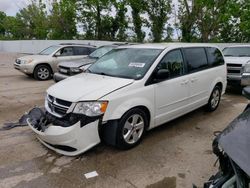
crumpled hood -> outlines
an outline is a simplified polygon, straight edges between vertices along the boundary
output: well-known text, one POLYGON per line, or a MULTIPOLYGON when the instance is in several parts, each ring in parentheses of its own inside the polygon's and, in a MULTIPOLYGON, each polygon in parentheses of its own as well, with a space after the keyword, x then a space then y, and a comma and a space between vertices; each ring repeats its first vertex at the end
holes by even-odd
POLYGON ((85 57, 87 58, 83 58, 79 60, 71 61, 73 60, 69 61, 66 61, 59 64, 59 66, 67 67, 72 68, 77 68, 87 64, 93 63, 97 60, 93 58, 91 58, 85 57))
POLYGON ((224 57, 226 64, 230 63, 233 64, 246 64, 249 60, 250 62, 250 57, 224 57))
POLYGON ((134 80, 132 79, 128 79, 113 77, 94 74, 88 73, 81 73, 83 74, 76 75, 55 84, 48 89, 47 92, 50 95, 60 99, 72 102, 84 101, 93 100, 97 100, 104 96, 105 95, 130 84, 134 82, 134 80))

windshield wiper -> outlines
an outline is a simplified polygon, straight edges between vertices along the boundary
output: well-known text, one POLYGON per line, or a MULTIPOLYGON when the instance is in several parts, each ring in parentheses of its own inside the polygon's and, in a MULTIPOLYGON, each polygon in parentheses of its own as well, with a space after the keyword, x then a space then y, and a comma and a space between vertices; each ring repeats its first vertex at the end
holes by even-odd
POLYGON ((239 55, 239 57, 249 57, 250 55, 239 55))
POLYGON ((112 76, 103 72, 97 72, 99 73, 95 73, 98 74, 108 76, 112 76))

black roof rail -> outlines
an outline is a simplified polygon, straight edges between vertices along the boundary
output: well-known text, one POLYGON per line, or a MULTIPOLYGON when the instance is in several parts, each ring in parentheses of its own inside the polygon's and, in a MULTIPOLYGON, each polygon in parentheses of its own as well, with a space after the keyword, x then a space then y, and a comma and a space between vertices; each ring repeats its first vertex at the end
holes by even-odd
POLYGON ((114 45, 119 45, 117 46, 124 45, 134 45, 139 43, 132 43, 126 42, 122 42, 120 43, 111 43, 114 45))

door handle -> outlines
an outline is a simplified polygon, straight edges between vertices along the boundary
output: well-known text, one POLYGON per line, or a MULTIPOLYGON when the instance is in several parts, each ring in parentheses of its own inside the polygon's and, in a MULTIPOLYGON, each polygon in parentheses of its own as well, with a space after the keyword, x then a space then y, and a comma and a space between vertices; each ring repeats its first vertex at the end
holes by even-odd
POLYGON ((181 82, 181 85, 185 85, 188 84, 189 81, 187 80, 185 80, 181 82))

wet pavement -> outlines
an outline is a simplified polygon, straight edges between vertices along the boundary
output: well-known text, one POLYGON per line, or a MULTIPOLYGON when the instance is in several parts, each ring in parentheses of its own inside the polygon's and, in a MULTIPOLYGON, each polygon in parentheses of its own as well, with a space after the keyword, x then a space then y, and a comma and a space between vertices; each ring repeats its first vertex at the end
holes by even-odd
MULTIPOLYGON (((201 108, 171 122, 154 129, 148 132, 141 144, 137 147, 127 151, 122 151, 106 145, 100 144, 89 151, 77 157, 66 157, 49 150, 40 144, 31 130, 27 127, 21 127, 6 131, 0 131, 0 188, 23 187, 64 187, 100 187, 104 188, 117 187, 139 187, 156 188, 160 187, 175 188, 181 188, 192 187, 193 183, 199 186, 211 176, 217 170, 218 166, 214 167, 216 158, 212 153, 211 146, 214 131, 222 130, 231 121, 245 108, 247 101, 238 90, 230 90, 223 97, 220 106, 215 112, 211 113, 206 112, 201 108), (86 179, 84 174, 95 170, 98 174, 97 177, 86 179)), ((35 105, 43 105, 46 88, 53 84, 53 81, 46 81, 40 82, 26 76, 14 69, 12 65, 17 54, 0 53, 0 129, 4 122, 13 121, 17 120, 25 111, 27 111, 35 105)))

